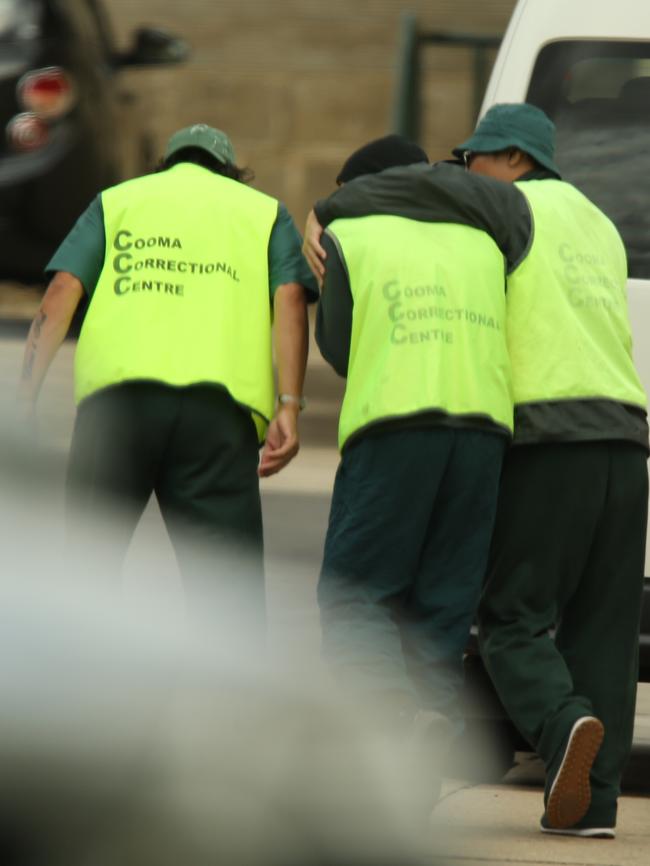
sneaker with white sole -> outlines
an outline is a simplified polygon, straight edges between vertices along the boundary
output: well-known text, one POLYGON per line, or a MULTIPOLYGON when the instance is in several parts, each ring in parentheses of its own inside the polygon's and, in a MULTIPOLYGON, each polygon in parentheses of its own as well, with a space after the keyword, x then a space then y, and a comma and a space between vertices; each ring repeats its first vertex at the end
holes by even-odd
POLYGON ((548 830, 567 830, 578 824, 588 811, 591 801, 590 772, 603 740, 604 728, 600 720, 592 716, 585 716, 578 719, 573 726, 562 754, 561 761, 552 781, 546 805, 545 821, 548 830))
POLYGON ((610 839, 616 838, 615 827, 580 826, 580 824, 570 827, 562 829, 557 829, 547 826, 543 817, 539 827, 543 833, 568 836, 576 837, 610 839))

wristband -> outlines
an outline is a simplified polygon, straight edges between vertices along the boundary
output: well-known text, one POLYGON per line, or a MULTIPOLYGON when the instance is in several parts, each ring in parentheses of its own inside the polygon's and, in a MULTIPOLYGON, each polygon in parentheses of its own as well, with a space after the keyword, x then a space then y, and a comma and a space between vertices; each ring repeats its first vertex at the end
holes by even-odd
POLYGON ((298 406, 299 412, 306 408, 306 402, 304 398, 289 394, 279 394, 278 399, 278 403, 281 405, 285 405, 289 404, 298 406))

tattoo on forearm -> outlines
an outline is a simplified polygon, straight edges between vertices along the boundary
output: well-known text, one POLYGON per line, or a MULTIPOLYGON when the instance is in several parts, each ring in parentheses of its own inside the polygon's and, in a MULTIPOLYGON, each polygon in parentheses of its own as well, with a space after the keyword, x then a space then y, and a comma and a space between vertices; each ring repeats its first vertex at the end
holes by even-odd
POLYGON ((22 371, 22 380, 25 381, 31 379, 42 328, 48 316, 43 311, 39 311, 35 318, 31 328, 22 371))
POLYGON ((36 316, 33 323, 33 329, 34 333, 33 336, 35 340, 39 338, 41 333, 42 328, 47 318, 47 316, 43 311, 39 311, 36 316))

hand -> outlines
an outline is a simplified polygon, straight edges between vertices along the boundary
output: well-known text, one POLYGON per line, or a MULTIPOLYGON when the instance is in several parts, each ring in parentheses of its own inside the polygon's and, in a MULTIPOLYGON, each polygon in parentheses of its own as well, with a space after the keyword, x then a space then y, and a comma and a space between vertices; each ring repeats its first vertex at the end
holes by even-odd
POLYGON ((269 426, 258 470, 259 477, 267 477, 280 471, 295 457, 299 449, 297 425, 298 406, 284 405, 279 407, 275 416, 269 426))
POLYGON ((319 223, 313 208, 309 213, 306 221, 302 251, 312 272, 321 287, 325 273, 325 267, 326 253, 320 243, 320 238, 323 231, 322 227, 319 223))

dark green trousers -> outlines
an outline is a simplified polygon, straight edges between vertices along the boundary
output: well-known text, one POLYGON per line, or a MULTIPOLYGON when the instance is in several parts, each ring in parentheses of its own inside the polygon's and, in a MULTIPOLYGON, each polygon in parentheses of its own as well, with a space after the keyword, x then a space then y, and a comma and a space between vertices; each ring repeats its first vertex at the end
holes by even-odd
POLYGON ((325 658, 346 690, 369 701, 387 694, 409 706, 422 706, 457 718, 457 698, 462 679, 462 656, 480 592, 493 525, 500 471, 506 440, 502 435, 478 431, 434 427, 367 434, 345 449, 336 477, 318 591, 325 658))
POLYGON ((106 389, 82 402, 77 413, 69 461, 67 485, 68 544, 80 567, 115 580, 136 526, 152 493, 156 496, 174 548, 187 593, 201 597, 195 609, 201 610, 208 598, 244 605, 249 612, 263 618, 264 602, 262 517, 257 473, 258 447, 255 427, 249 415, 238 406, 223 389, 208 385, 174 388, 157 383, 133 382, 106 389))
POLYGON ((638 636, 644 565, 648 491, 647 454, 637 445, 619 442, 533 445, 512 448, 505 460, 487 578, 479 609, 480 650, 507 713, 549 767, 553 766, 575 720, 586 713, 598 716, 605 725, 605 740, 592 770, 592 805, 585 822, 614 826, 622 772, 631 749, 638 670, 638 636))

